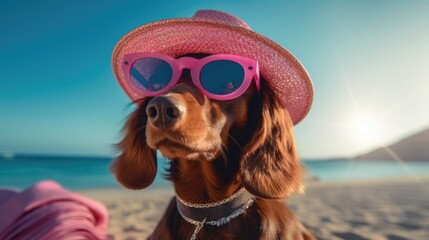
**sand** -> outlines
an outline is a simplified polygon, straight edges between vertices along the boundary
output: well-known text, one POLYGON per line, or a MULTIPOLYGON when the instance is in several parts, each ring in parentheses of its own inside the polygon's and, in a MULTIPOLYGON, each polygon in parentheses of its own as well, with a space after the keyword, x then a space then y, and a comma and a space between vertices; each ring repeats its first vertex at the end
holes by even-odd
MULTIPOLYGON (((404 239, 429 240, 429 176, 359 182, 318 182, 308 183, 305 195, 292 197, 287 202, 304 224, 311 228, 316 235, 317 239, 328 240, 337 240, 341 239, 354 240, 368 239, 375 240, 400 240, 404 239)), ((109 233, 111 238, 128 240, 135 239, 144 239, 149 236, 164 212, 166 206, 173 194, 172 189, 168 188, 159 189, 152 188, 141 191, 121 190, 117 189, 103 190, 80 191, 80 193, 101 201, 108 207, 110 214, 110 224, 109 233)))

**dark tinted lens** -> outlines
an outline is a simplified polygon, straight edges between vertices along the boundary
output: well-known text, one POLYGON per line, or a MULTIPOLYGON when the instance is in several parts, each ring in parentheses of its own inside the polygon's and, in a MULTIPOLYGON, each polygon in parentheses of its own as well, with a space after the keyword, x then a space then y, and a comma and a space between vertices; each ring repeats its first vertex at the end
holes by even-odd
POLYGON ((132 83, 137 87, 141 89, 143 88, 150 91, 157 91, 161 90, 168 85, 171 79, 173 73, 172 68, 169 63, 163 60, 155 58, 144 58, 136 61, 133 65, 131 69, 132 83))
POLYGON ((200 76, 201 83, 205 90, 211 93, 218 95, 225 95, 233 92, 239 88, 242 84, 244 79, 244 70, 240 64, 227 60, 219 60, 208 63, 204 66, 201 71, 200 76))

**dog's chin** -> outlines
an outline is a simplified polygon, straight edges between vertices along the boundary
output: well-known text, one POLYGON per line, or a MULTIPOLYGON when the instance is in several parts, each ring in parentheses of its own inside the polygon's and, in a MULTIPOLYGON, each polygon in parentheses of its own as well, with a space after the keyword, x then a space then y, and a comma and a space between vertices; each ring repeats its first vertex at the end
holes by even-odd
POLYGON ((167 150, 168 151, 162 151, 160 147, 160 150, 162 154, 162 155, 168 158, 173 160, 176 159, 184 159, 194 161, 210 161, 214 160, 217 156, 217 154, 216 153, 208 152, 198 152, 179 154, 175 154, 177 153, 172 154, 171 151, 167 150))
POLYGON ((210 161, 214 160, 219 154, 219 149, 202 149, 194 148, 174 142, 170 141, 163 141, 155 145, 157 150, 158 148, 164 157, 174 160, 175 159, 197 160, 210 161))

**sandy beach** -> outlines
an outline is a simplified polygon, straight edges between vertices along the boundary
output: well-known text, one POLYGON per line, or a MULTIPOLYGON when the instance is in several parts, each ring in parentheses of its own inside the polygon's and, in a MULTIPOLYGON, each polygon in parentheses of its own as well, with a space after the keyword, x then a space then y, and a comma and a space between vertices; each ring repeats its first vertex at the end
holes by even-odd
MULTIPOLYGON (((357 182, 315 182, 307 184, 305 195, 296 196, 286 201, 305 225, 310 227, 319 239, 326 240, 338 240, 342 239, 353 240, 400 240, 404 239, 421 240, 429 239, 429 176, 403 178, 357 182)), ((82 191, 80 193, 105 203, 110 213, 110 222, 109 233, 112 239, 136 240, 148 237, 164 212, 166 205, 174 194, 171 188, 151 188, 141 191, 136 191, 116 189, 82 191)))

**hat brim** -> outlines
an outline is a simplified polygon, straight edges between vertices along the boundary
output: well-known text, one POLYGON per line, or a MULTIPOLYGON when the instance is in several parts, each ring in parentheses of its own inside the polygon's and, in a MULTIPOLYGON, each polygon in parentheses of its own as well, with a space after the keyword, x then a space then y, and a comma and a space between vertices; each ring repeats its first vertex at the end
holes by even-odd
POLYGON ((163 20, 147 24, 139 27, 126 34, 117 44, 114 49, 112 59, 113 71, 122 88, 133 101, 145 97, 134 92, 126 83, 122 67, 124 55, 141 52, 160 52, 175 57, 191 53, 220 54, 218 53, 240 55, 258 60, 261 75, 269 84, 284 106, 288 111, 294 124, 300 122, 306 115, 310 109, 313 98, 313 88, 311 80, 306 70, 297 59, 288 51, 270 39, 251 30, 210 21, 199 19, 186 18, 163 20))

